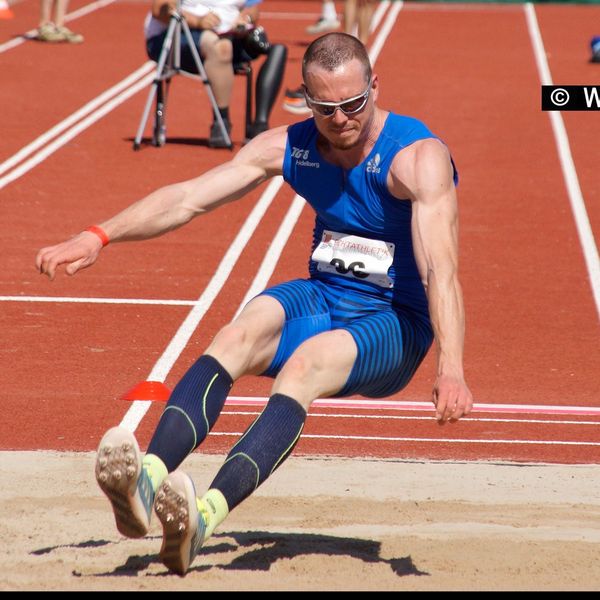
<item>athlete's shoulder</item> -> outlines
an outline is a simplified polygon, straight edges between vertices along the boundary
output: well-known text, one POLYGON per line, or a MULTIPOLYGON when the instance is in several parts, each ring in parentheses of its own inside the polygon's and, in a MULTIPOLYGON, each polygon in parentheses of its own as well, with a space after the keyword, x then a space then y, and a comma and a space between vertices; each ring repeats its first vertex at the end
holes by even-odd
POLYGON ((458 185, 458 172, 448 148, 443 140, 437 135, 421 120, 415 117, 390 113, 388 120, 390 125, 385 128, 386 134, 393 144, 394 157, 391 168, 392 178, 402 172, 401 179, 405 178, 408 171, 413 173, 417 163, 429 165, 450 165, 454 184, 458 185))
POLYGON ((447 189, 457 184, 457 176, 451 156, 446 146, 438 138, 425 138, 415 142, 396 155, 389 172, 389 186, 391 194, 400 198, 409 198, 413 200, 420 198, 425 190, 429 194, 433 191, 447 189))
POLYGON ((427 138, 436 137, 425 123, 419 119, 411 116, 402 115, 390 112, 384 130, 385 136, 395 141, 401 146, 406 146, 418 140, 427 138))

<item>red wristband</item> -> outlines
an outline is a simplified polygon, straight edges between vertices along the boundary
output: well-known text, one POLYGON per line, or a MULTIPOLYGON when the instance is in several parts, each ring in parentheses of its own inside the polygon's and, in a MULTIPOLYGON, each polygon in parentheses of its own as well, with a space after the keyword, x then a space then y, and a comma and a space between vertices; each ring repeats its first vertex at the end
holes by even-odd
POLYGON ((94 225, 89 227, 84 231, 90 232, 96 235, 100 238, 103 247, 109 244, 109 238, 103 229, 98 226, 94 225))

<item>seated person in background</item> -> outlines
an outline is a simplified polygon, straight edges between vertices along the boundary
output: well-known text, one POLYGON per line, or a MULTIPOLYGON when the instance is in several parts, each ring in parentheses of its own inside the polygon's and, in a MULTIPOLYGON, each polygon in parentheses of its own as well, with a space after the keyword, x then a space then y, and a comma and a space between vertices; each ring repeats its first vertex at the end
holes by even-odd
MULTIPOLYGON (((255 117, 245 134, 248 139, 269 128, 268 119, 282 82, 288 48, 281 44, 269 44, 262 28, 256 26, 259 15, 259 5, 262 0, 181 0, 181 12, 189 26, 193 40, 196 44, 213 91, 218 108, 227 130, 231 130, 229 108, 234 78, 234 64, 250 61, 265 53, 267 58, 261 67, 256 82, 255 117)), ((151 13, 147 16, 144 27, 148 57, 155 61, 159 59, 171 14, 177 7, 177 0, 153 0, 151 13)), ((181 66, 184 71, 198 72, 186 36, 181 35, 181 66)), ((226 141, 215 118, 210 127, 209 147, 227 147, 226 141)))
POLYGON ((362 43, 366 45, 369 37, 370 30, 370 26, 374 10, 374 0, 345 0, 344 9, 344 20, 345 32, 358 38, 362 43))

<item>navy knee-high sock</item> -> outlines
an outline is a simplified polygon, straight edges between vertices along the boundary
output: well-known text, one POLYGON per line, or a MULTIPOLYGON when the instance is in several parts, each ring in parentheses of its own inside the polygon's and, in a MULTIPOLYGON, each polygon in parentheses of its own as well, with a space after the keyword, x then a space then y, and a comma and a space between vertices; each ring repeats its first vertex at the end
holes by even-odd
POLYGON ((165 464, 169 472, 175 470, 183 461, 206 437, 218 418, 233 382, 229 374, 216 359, 208 355, 202 355, 182 378, 173 391, 149 445, 147 452, 158 456, 165 464))
POLYGON ((248 429, 232 449, 210 487, 220 490, 226 500, 230 511, 252 493, 289 455, 298 441, 306 419, 306 411, 295 399, 282 394, 274 394, 261 414, 248 429))

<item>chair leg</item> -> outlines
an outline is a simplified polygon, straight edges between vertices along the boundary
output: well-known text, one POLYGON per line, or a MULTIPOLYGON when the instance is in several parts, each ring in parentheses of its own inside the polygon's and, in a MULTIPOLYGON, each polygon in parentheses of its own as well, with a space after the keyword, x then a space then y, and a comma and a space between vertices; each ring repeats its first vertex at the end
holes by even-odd
POLYGON ((165 108, 164 87, 165 83, 161 81, 158 85, 157 90, 156 102, 155 119, 153 134, 152 144, 157 147, 163 147, 166 141, 166 126, 165 117, 166 119, 165 108))

